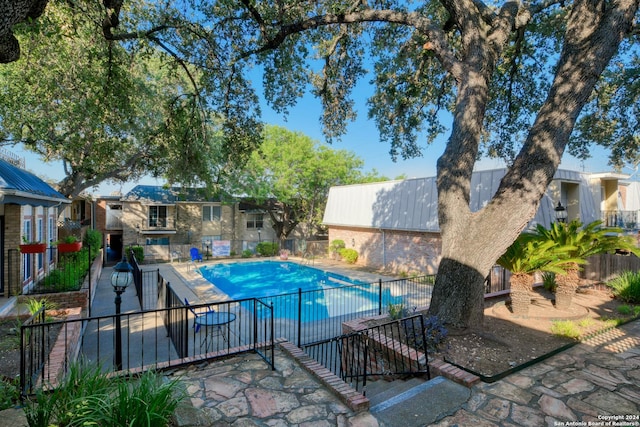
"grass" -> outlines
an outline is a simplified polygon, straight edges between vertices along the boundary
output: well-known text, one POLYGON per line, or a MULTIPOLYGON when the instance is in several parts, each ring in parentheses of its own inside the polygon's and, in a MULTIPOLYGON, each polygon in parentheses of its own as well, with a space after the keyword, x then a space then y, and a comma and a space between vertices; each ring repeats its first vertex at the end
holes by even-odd
POLYGON ((629 307, 628 310, 623 309, 622 313, 618 307, 618 313, 626 317, 617 317, 609 318, 603 317, 599 319, 595 319, 587 317, 577 321, 571 320, 558 320, 552 322, 551 331, 554 335, 560 336, 575 340, 579 340, 588 336, 596 331, 600 331, 608 329, 612 327, 616 327, 629 319, 628 314, 635 313, 634 316, 640 315, 640 307, 629 307))
POLYGON ((625 271, 619 276, 612 280, 606 283, 611 288, 614 295, 621 300, 627 303, 640 304, 640 272, 625 271))
POLYGON ((561 336, 576 340, 581 336, 582 332, 582 328, 580 328, 576 322, 568 320, 560 320, 552 322, 551 331, 554 335, 561 336))

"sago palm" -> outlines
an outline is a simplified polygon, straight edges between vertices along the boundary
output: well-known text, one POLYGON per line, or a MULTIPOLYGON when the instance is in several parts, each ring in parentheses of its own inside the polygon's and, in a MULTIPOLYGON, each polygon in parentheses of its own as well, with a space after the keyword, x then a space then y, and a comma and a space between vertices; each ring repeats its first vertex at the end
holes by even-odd
POLYGON ((579 263, 575 259, 585 261, 590 256, 602 253, 612 253, 619 249, 630 251, 637 254, 639 249, 635 247, 632 237, 619 235, 623 231, 618 228, 601 228, 602 221, 595 221, 583 226, 580 221, 575 220, 567 224, 563 223, 555 223, 548 229, 540 225, 537 226, 535 236, 541 241, 550 241, 570 249, 559 256, 564 258, 564 269, 567 273, 556 277, 557 286, 556 293, 556 309, 567 310, 571 306, 575 292, 579 284, 579 263))
POLYGON ((538 271, 546 271, 555 273, 560 275, 565 273, 564 266, 568 258, 565 253, 574 248, 559 245, 553 241, 538 239, 536 235, 530 234, 521 234, 498 260, 497 264, 511 272, 510 285, 511 304, 513 313, 519 315, 526 315, 530 304, 532 287, 534 280, 534 273, 538 271))

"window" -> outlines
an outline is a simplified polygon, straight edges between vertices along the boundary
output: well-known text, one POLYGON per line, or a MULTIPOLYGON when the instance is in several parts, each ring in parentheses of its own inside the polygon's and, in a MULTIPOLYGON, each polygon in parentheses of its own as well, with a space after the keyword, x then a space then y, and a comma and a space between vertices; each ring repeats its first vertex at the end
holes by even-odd
POLYGON ((33 240, 31 224, 31 220, 25 220, 23 223, 23 236, 21 237, 25 237, 27 241, 31 241, 33 240))
POLYGON ((161 245, 166 246, 170 244, 169 239, 169 237, 156 237, 154 238, 147 238, 146 241, 146 245, 161 245))
MULTIPOLYGON (((22 257, 23 261, 23 281, 27 281, 31 276, 31 260, 32 254, 28 254, 22 257)), ((33 240, 32 235, 31 220, 25 220, 23 223, 23 236, 26 236, 26 239, 29 241, 33 240)))
POLYGON ((263 227, 263 214, 257 214, 253 213, 255 214, 247 214, 247 229, 262 229, 263 227))
MULTIPOLYGON (((56 227, 55 218, 49 215, 48 222, 47 232, 48 236, 48 242, 52 242, 57 239, 56 238, 54 232, 56 231, 56 227)), ((53 257, 54 251, 48 251, 48 260, 49 262, 53 262, 53 257)))
POLYGON ((167 206, 149 206, 149 227, 167 227, 167 206))
POLYGON ((203 222, 219 221, 221 218, 221 207, 219 206, 204 205, 202 208, 202 218, 203 222))

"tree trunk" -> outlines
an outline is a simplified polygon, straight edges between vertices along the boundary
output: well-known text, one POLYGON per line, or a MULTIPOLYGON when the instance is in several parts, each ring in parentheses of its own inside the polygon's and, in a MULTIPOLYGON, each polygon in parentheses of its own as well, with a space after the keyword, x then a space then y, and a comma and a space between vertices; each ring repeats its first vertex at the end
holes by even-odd
POLYGON ((464 76, 460 76, 451 134, 444 153, 438 161, 438 216, 442 239, 442 262, 439 269, 429 313, 438 315, 445 323, 461 326, 480 325, 483 314, 483 305, 478 301, 484 277, 489 273, 491 267, 535 215, 540 202, 558 167, 576 120, 604 69, 616 52, 621 41, 629 32, 637 9, 637 0, 622 0, 610 8, 602 8, 589 0, 575 2, 567 26, 567 31, 555 76, 547 98, 539 111, 523 146, 490 202, 477 212, 470 212, 471 177, 477 154, 488 95, 489 80, 495 65, 494 56, 489 43, 483 43, 483 34, 475 34, 466 50, 468 54, 463 64, 464 76))
POLYGON ((519 316, 526 316, 528 315, 531 298, 531 293, 534 280, 533 275, 521 273, 511 274, 510 283, 510 294, 512 314, 519 316))
POLYGON ((429 310, 429 314, 434 315, 445 321, 452 326, 464 328, 471 326, 475 329, 482 329, 484 313, 484 288, 485 276, 475 268, 461 263, 453 259, 443 259, 441 260, 429 310))
POLYGON ((575 292, 578 287, 580 279, 578 273, 579 269, 576 263, 566 270, 566 274, 560 274, 556 275, 556 282, 557 286, 555 294, 555 307, 559 310, 569 310, 572 304, 575 292))

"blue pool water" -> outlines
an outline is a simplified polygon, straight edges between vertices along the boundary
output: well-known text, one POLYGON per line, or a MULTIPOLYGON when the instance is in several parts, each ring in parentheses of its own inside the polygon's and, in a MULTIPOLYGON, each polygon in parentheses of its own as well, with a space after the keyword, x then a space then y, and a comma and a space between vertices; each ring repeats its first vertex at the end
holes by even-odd
MULTIPOLYGON (((273 301, 275 318, 297 318, 299 299, 298 290, 302 289, 302 321, 319 320, 352 312, 359 312, 377 310, 380 303, 379 286, 355 280, 345 276, 290 262, 268 261, 212 265, 200 268, 201 275, 234 300, 249 298, 259 298, 268 303, 273 301)), ((387 290, 383 295, 383 308, 390 302, 396 303, 387 290)))

